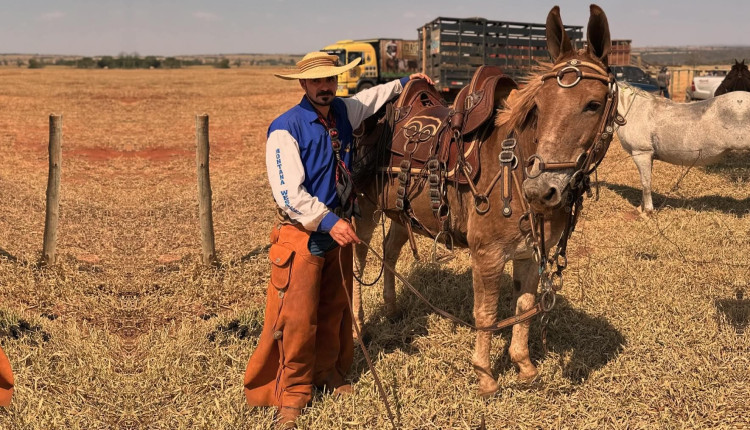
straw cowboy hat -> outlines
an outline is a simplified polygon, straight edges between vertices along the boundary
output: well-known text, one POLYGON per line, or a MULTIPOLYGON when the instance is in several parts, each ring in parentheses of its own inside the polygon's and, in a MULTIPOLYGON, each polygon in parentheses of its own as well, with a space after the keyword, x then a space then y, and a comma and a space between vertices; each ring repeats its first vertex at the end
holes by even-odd
POLYGON ((339 60, 338 56, 328 54, 324 52, 317 51, 309 53, 303 57, 303 59, 296 63, 297 69, 292 69, 280 74, 273 74, 277 77, 288 80, 297 79, 316 79, 329 77, 338 75, 351 69, 360 64, 361 58, 358 58, 351 62, 343 66, 339 66, 339 60))

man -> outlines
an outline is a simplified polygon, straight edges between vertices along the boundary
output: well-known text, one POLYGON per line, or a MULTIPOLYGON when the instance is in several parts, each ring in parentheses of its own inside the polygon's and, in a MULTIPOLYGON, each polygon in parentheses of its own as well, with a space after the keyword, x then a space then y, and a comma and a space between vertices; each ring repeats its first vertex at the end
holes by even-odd
POLYGON ((657 81, 659 86, 660 92, 665 98, 670 98, 669 91, 668 89, 670 84, 670 76, 667 66, 663 66, 657 76, 657 81))
POLYGON ((266 160, 269 182, 278 207, 279 223, 272 229, 270 246, 271 275, 268 287, 264 326, 256 349, 249 361, 244 379, 245 395, 250 406, 276 406, 279 428, 294 428, 296 419, 311 399, 313 385, 336 394, 351 393, 352 387, 345 379, 353 358, 352 324, 345 288, 352 294, 352 243, 360 242, 349 221, 358 211, 349 172, 352 156, 352 131, 402 89, 410 78, 430 79, 420 73, 368 89, 348 99, 336 98, 337 76, 357 66, 361 58, 342 66, 338 66, 338 57, 321 52, 313 52, 304 57, 293 72, 275 75, 283 79, 298 79, 305 94, 300 103, 274 120, 268 130, 266 160))

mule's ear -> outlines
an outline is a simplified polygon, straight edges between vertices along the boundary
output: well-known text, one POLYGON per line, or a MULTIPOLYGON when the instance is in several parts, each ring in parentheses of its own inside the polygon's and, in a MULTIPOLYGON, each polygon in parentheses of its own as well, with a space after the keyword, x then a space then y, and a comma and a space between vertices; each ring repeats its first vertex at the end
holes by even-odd
POLYGON ((564 29, 560 15, 560 11, 559 6, 554 6, 549 13, 546 22, 546 27, 547 49, 552 58, 556 61, 563 55, 573 50, 571 41, 564 29))
POLYGON ((598 58, 606 65, 608 65, 608 56, 611 50, 611 43, 610 32, 607 18, 604 12, 599 6, 592 4, 590 7, 590 18, 588 24, 587 30, 588 50, 594 57, 598 58))

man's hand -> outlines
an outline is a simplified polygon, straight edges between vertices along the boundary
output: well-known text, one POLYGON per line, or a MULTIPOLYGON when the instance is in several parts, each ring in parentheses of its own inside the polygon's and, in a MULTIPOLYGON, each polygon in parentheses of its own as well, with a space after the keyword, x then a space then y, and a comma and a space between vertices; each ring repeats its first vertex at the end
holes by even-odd
POLYGON ((414 73, 409 76, 410 80, 419 79, 423 79, 427 81, 430 85, 434 85, 433 81, 430 77, 423 73, 414 73))
POLYGON ((352 243, 360 243, 361 241, 357 236, 353 228, 350 223, 343 219, 340 219, 331 229, 329 233, 332 238, 341 246, 346 246, 352 243))

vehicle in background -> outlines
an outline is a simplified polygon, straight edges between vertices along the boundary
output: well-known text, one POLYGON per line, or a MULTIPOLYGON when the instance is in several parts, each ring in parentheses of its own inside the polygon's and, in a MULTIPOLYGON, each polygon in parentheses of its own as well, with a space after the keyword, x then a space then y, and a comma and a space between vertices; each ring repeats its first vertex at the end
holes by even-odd
POLYGON ((708 72, 709 74, 702 76, 694 76, 691 82, 691 85, 686 88, 686 92, 685 101, 688 102, 708 99, 714 97, 714 93, 726 76, 726 71, 717 71, 708 72))
POLYGON ((358 58, 362 58, 360 65, 338 76, 337 96, 349 96, 376 85, 409 75, 418 71, 417 52, 417 41, 387 38, 379 39, 351 40, 341 40, 320 50, 338 56, 340 65, 346 64, 358 58))
POLYGON ((616 81, 626 83, 630 85, 641 89, 647 92, 655 94, 660 94, 660 89, 657 80, 638 67, 629 65, 617 65, 609 67, 615 76, 616 81))
MULTIPOLYGON (((493 21, 482 18, 468 18, 464 19, 439 17, 419 28, 418 58, 421 71, 434 80, 436 88, 445 94, 446 99, 452 99, 461 88, 469 83, 476 69, 482 65, 498 66, 509 76, 516 78, 528 75, 539 62, 551 62, 546 46, 546 25, 541 24, 493 21)), ((583 46, 583 31, 581 26, 565 26, 565 30, 576 48, 583 46)))
POLYGON ((632 40, 626 39, 614 39, 611 41, 612 45, 608 59, 609 65, 630 65, 632 59, 631 46, 632 40))

